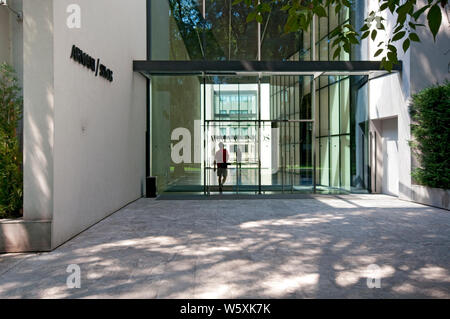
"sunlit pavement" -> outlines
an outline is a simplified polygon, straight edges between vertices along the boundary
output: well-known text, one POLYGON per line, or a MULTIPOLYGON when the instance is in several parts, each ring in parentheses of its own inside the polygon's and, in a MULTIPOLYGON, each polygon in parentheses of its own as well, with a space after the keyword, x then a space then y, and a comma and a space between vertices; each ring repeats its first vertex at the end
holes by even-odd
POLYGON ((412 298, 450 298, 450 212, 399 200, 384 195, 349 195, 345 196, 319 196, 307 199, 213 200, 157 200, 141 199, 101 222, 51 253, 12 255, 0 255, 0 298, 7 298, 412 298), (79 264, 81 272, 80 288, 69 289, 66 283, 69 275, 66 271, 70 264, 79 264), (376 277, 380 277, 380 288, 369 288, 377 285, 376 277))

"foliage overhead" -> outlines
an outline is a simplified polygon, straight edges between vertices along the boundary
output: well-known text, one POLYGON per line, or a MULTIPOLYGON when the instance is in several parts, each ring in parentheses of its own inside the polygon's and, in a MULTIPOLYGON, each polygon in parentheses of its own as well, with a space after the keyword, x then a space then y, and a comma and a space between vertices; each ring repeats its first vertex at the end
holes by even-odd
POLYGON ((413 123, 411 126, 411 130, 414 141, 410 145, 416 156, 419 161, 420 167, 414 170, 412 175, 417 182, 422 185, 437 188, 450 189, 450 87, 450 82, 446 82, 444 85, 432 87, 424 90, 413 96, 413 100, 410 108, 410 112, 413 123))
POLYGON ((21 163, 22 165, 22 158, 19 140, 17 136, 18 123, 22 115, 22 104, 21 91, 17 79, 11 66, 5 63, 0 65, 0 218, 19 217, 22 206, 23 184, 21 163))
MULTIPOLYGON (((369 38, 374 42, 381 31, 386 31, 386 20, 383 16, 387 12, 396 16, 396 22, 392 35, 385 41, 379 41, 375 57, 382 56, 382 65, 386 70, 391 71, 394 64, 398 63, 397 47, 393 46, 395 42, 402 42, 402 47, 405 53, 409 48, 412 42, 421 42, 416 29, 423 27, 428 28, 435 40, 443 20, 441 8, 447 9, 448 0, 426 0, 422 1, 414 0, 379 0, 379 9, 369 13, 361 28, 356 29, 351 23, 341 25, 330 32, 330 37, 334 51, 334 58, 338 57, 342 49, 349 54, 353 45, 360 44, 362 39, 369 38), (419 22, 426 16, 427 26, 419 22)), ((234 0, 233 4, 244 3, 252 9, 247 18, 247 22, 255 20, 259 23, 263 23, 263 14, 272 11, 275 4, 283 3, 282 10, 288 12, 288 18, 284 27, 284 32, 308 31, 314 17, 327 18, 327 7, 334 8, 337 14, 344 7, 351 9, 354 4, 353 0, 234 0)))

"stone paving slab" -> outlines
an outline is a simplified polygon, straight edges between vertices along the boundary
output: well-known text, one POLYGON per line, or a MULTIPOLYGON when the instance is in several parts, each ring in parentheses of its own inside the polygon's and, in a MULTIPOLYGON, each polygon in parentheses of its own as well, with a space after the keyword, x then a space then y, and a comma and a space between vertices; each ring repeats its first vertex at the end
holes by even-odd
POLYGON ((0 255, 0 298, 450 298, 450 212, 400 200, 385 195, 339 195, 292 199, 230 200, 163 200, 141 199, 94 226, 51 253, 0 255), (72 264, 80 265, 81 272, 81 289, 69 289, 66 284, 68 274, 65 269, 72 264), (375 275, 369 270, 369 265, 378 265, 377 272, 381 279, 381 289, 368 289, 366 277, 375 275))

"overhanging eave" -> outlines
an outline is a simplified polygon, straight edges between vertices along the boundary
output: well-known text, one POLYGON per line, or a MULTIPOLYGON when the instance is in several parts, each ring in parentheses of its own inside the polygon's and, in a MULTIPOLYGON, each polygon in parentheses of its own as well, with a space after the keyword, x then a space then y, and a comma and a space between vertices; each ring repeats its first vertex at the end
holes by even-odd
MULTIPOLYGON (((257 73, 262 74, 290 74, 295 75, 308 74, 313 75, 319 73, 325 75, 369 75, 375 73, 388 73, 381 68, 381 61, 158 61, 148 60, 146 61, 133 61, 133 67, 134 71, 139 72, 146 76, 157 75, 192 74, 253 74, 257 73)), ((402 61, 393 66, 393 72, 402 72, 402 61)))

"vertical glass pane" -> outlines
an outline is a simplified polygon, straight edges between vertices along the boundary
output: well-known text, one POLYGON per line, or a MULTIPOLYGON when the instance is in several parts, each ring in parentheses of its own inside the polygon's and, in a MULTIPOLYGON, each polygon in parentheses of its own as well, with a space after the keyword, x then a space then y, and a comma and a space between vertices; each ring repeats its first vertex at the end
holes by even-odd
POLYGON ((322 186, 329 186, 329 139, 328 137, 324 137, 319 139, 320 154, 319 165, 319 172, 320 176, 319 183, 322 186))
POLYGON ((202 136, 201 111, 201 91, 202 79, 196 76, 161 77, 152 77, 152 132, 151 136, 152 140, 151 164, 153 176, 157 176, 158 192, 179 191, 203 191, 201 145, 202 136))
POLYGON ((294 120, 295 118, 296 109, 295 90, 295 77, 291 76, 288 77, 289 81, 288 93, 289 101, 289 106, 287 119, 294 120))
POLYGON ((303 38, 303 32, 297 32, 285 33, 284 28, 289 14, 281 9, 284 4, 282 1, 271 2, 272 9, 270 13, 264 14, 261 26, 261 50, 262 60, 270 61, 295 60, 307 60, 310 44, 308 41, 309 36, 303 38))
MULTIPOLYGON (((224 182, 222 191, 236 193, 257 191, 259 186, 259 172, 258 167, 259 155, 258 151, 259 137, 258 129, 254 122, 219 122, 211 121, 207 122, 206 145, 206 184, 208 192, 213 193, 220 191, 219 186, 219 174, 220 168, 218 164, 222 162, 223 150, 221 154, 220 144, 222 144, 229 156, 227 162, 225 184, 224 182)), ((265 142, 262 146, 265 147, 265 142)))
POLYGON ((191 0, 182 2, 174 0, 164 0, 152 5, 151 15, 152 31, 152 50, 151 54, 153 60, 198 60, 204 58, 204 36, 207 36, 207 32, 203 34, 201 30, 203 29, 204 23, 198 0, 191 0))
POLYGON ((312 114, 311 110, 312 98, 310 93, 311 83, 313 80, 313 76, 304 76, 300 77, 290 76, 271 76, 269 81, 268 77, 263 77, 261 81, 261 120, 300 120, 311 119, 312 114), (267 92, 267 94, 263 94, 263 92, 267 92), (266 110, 269 106, 270 110, 266 110))
MULTIPOLYGON (((316 39, 319 40, 323 40, 328 34, 329 33, 328 28, 328 24, 329 22, 327 18, 319 18, 319 38, 316 39)), ((326 11, 328 12, 328 8, 326 11)))
POLYGON ((335 28, 337 28, 339 24, 339 11, 337 14, 335 8, 337 7, 334 5, 329 7, 329 29, 331 33, 335 28))
POLYGON ((340 107, 341 111, 340 112, 341 114, 340 119, 341 123, 340 125, 341 129, 341 134, 349 134, 350 132, 350 80, 351 79, 347 78, 340 82, 340 107))
POLYGON ((340 167, 341 171, 341 188, 346 189, 344 190, 350 191, 351 189, 351 185, 350 181, 351 175, 350 167, 351 163, 350 156, 350 136, 348 135, 346 136, 342 136, 340 137, 341 141, 341 152, 340 157, 341 163, 340 167))
POLYGON ((325 88, 320 90, 320 110, 319 114, 320 120, 320 131, 319 136, 328 136, 329 134, 329 129, 328 125, 329 121, 329 116, 328 111, 329 113, 328 93, 328 90, 329 89, 325 88))
POLYGON ((368 186, 368 110, 367 99, 368 95, 367 76, 352 76, 350 86, 351 98, 350 102, 352 106, 351 111, 351 149, 352 163, 351 167, 352 171, 352 190, 366 190, 368 186))
POLYGON ((339 134, 340 128, 339 130, 340 125, 339 112, 340 111, 339 106, 340 102, 339 95, 339 83, 335 83, 329 87, 329 91, 330 97, 329 95, 330 107, 330 135, 335 135, 339 134))
POLYGON ((312 39, 311 34, 311 29, 307 32, 303 32, 302 37, 302 48, 300 49, 299 60, 302 61, 308 61, 312 60, 311 55, 311 48, 312 42, 311 44, 312 39))
POLYGON ((331 141, 330 152, 331 150, 330 159, 330 187, 339 188, 340 186, 340 138, 341 137, 337 136, 335 137, 331 137, 331 141))
MULTIPOLYGON (((268 149, 261 161, 267 163, 267 156, 271 156, 269 141, 260 141, 260 132, 257 124, 258 114, 258 99, 259 89, 257 77, 217 76, 207 76, 205 80, 205 89, 206 139, 205 143, 206 179, 207 192, 214 193, 220 191, 219 166, 216 171, 214 170, 221 142, 229 155, 229 159, 226 171, 227 175, 222 188, 224 192, 240 193, 245 192, 254 192, 259 190, 259 163, 260 159, 259 148, 268 149)), ((265 113, 270 114, 270 87, 268 83, 261 86, 264 103, 262 107, 265 113)), ((271 158, 268 162, 270 166, 271 158)))
POLYGON ((301 112, 303 104, 302 97, 303 99, 303 94, 302 89, 303 85, 302 80, 300 77, 295 77, 294 92, 294 98, 295 104, 294 108, 295 114, 294 119, 298 120, 301 119, 303 114, 301 112))
MULTIPOLYGON (((321 119, 320 114, 320 90, 316 90, 315 95, 315 117, 316 133, 317 136, 321 136, 320 123, 321 123, 320 120, 321 119)), ((318 83, 318 81, 315 82, 318 83)), ((318 150, 318 148, 315 149, 318 150)))
POLYGON ((320 61, 328 61, 329 59, 329 51, 328 42, 328 38, 324 38, 326 39, 321 40, 319 44, 320 50, 319 54, 321 55, 319 57, 320 61))
POLYGON ((340 24, 343 24, 347 22, 350 18, 350 9, 348 7, 344 6, 341 7, 339 18, 340 24))
POLYGON ((205 45, 206 49, 206 58, 209 60, 257 60, 258 45, 257 36, 257 25, 256 21, 248 23, 246 21, 248 15, 252 10, 243 3, 233 5, 234 0, 206 0, 206 28, 209 36, 205 45))

